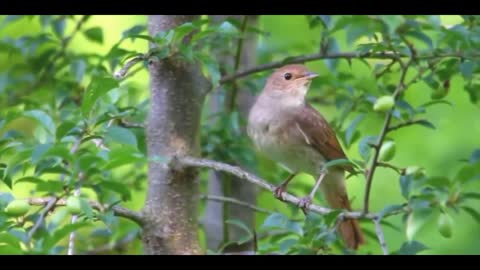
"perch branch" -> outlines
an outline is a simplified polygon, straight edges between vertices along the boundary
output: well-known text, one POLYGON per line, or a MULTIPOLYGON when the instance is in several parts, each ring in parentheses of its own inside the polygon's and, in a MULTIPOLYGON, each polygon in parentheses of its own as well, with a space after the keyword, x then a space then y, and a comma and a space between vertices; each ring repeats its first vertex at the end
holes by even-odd
MULTIPOLYGON (((275 186, 262 179, 257 176, 250 173, 237 166, 234 166, 224 163, 206 159, 201 159, 187 156, 185 157, 176 157, 171 160, 170 167, 175 168, 178 166, 182 166, 204 168, 208 168, 216 171, 228 173, 235 176, 241 180, 244 180, 271 192, 275 191, 275 186)), ((343 217, 358 219, 362 218, 373 219, 377 218, 378 214, 370 213, 366 214, 360 211, 343 211, 342 213, 343 217)), ((329 208, 323 207, 312 203, 309 207, 310 211, 320 214, 327 214, 335 210, 329 208)), ((300 200, 298 197, 285 193, 283 198, 285 202, 293 204, 297 206, 300 200)), ((387 213, 382 217, 398 214, 407 211, 406 209, 401 210, 387 213)))

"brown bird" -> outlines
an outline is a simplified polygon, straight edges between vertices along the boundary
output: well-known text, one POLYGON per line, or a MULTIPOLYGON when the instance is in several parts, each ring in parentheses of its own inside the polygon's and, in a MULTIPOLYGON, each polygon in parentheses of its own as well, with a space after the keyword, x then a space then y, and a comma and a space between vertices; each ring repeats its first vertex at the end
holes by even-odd
MULTIPOLYGON (((331 208, 352 210, 345 185, 345 171, 352 171, 351 167, 345 165, 331 167, 326 170, 322 167, 327 161, 347 158, 338 141, 335 133, 323 116, 304 99, 312 81, 318 74, 311 72, 303 65, 288 65, 278 69, 270 75, 263 90, 257 98, 249 114, 247 129, 248 134, 259 151, 263 153, 287 169, 292 174, 276 188, 274 193, 276 197, 281 199, 290 181, 300 172, 308 173, 317 179, 313 188, 309 195, 301 199, 300 206, 305 213, 313 198, 317 189, 320 189, 331 208)), ((348 248, 356 249, 365 241, 358 223, 356 219, 345 219, 339 226, 339 231, 348 248)))

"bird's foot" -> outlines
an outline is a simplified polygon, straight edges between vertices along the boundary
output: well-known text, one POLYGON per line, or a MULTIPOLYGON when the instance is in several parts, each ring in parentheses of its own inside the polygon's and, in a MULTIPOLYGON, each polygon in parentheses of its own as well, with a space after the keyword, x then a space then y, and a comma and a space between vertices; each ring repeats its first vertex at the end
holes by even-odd
POLYGON ((274 196, 275 198, 281 200, 279 201, 284 201, 283 194, 285 191, 286 193, 286 187, 284 185, 281 185, 277 186, 274 190, 274 196))
POLYGON ((308 209, 312 202, 312 197, 308 196, 301 198, 298 204, 298 205, 301 209, 306 216, 307 214, 309 209, 308 209))

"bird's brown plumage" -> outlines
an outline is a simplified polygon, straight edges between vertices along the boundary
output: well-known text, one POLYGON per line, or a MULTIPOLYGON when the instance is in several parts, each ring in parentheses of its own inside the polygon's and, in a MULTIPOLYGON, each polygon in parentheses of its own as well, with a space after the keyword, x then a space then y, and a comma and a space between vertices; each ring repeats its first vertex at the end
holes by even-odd
MULTIPOLYGON (((303 65, 288 65, 274 71, 268 78, 264 89, 254 105, 249 116, 249 134, 261 151, 294 171, 301 170, 311 174, 315 177, 319 176, 321 164, 326 161, 347 158, 338 140, 334 131, 321 114, 305 101, 305 96, 310 84, 311 79, 316 76, 303 65)), ((328 204, 333 208, 352 210, 349 202, 344 180, 344 170, 351 171, 351 166, 339 166, 330 169, 320 187, 328 204)), ((355 249, 365 241, 357 220, 346 219, 339 226, 339 231, 348 247, 355 249)))

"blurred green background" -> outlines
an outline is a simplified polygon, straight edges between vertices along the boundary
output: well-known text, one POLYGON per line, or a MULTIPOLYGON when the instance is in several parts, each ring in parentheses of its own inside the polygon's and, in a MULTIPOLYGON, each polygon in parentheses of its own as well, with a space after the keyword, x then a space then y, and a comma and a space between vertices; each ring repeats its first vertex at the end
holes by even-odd
MULTIPOLYGON (((463 91, 463 79, 459 76, 452 78, 450 94, 445 98, 455 106, 434 106, 428 110, 425 116, 437 127, 436 131, 418 126, 414 126, 397 131, 391 135, 397 143, 397 153, 392 163, 402 167, 414 164, 424 167, 430 175, 454 177, 461 165, 459 160, 468 158, 474 149, 479 148, 480 129, 479 108, 470 102, 467 92, 463 91)), ((260 16, 259 28, 269 33, 267 37, 261 37, 258 46, 258 64, 263 64, 262 58, 267 54, 271 56, 271 61, 281 60, 286 57, 317 52, 320 41, 319 29, 309 29, 306 16, 260 16)), ((436 228, 435 219, 419 232, 415 238, 431 248, 421 254, 480 254, 480 235, 479 224, 470 216, 463 214, 454 215, 455 226, 452 239, 441 238, 436 228)), ((72 50, 88 52, 107 53, 111 46, 120 39, 122 32, 133 25, 146 23, 146 16, 93 16, 87 23, 86 27, 99 26, 104 28, 104 44, 100 45, 90 42, 81 35, 77 35, 70 46, 72 50)), ((371 210, 379 211, 386 205, 404 202, 400 191, 398 176, 389 169, 379 168, 376 173, 371 194, 371 210)), ((37 21, 21 20, 0 29, 0 39, 7 37, 15 37, 41 30, 37 21)), ((348 180, 349 197, 354 198, 353 207, 360 210, 363 201, 364 181, 363 177, 354 177, 348 180)), ((362 136, 379 134, 384 117, 377 114, 369 114, 359 126, 362 136)), ((430 91, 427 86, 420 83, 407 92, 406 100, 413 105, 418 105, 429 101, 430 91)), ((258 196, 258 205, 264 208, 285 211, 287 206, 275 200, 270 192, 261 192, 258 196)), ((398 232, 390 228, 384 227, 387 244, 391 250, 397 249, 406 239, 404 231, 398 232)), ((131 79, 142 91, 137 92, 140 101, 148 97, 148 74, 144 69, 131 79)), ((338 69, 352 74, 358 78, 366 75, 369 71, 361 63, 354 61, 351 69, 345 61, 340 61, 338 69)), ((302 176, 300 181, 295 182, 289 190, 295 194, 302 195, 314 182, 309 176, 302 176)), ((141 209, 145 198, 145 192, 138 192, 132 196, 132 200, 124 205, 135 209, 141 209)), ((280 170, 274 164, 263 158, 259 172, 259 176, 267 178, 271 175, 270 170, 280 170)), ((318 108, 330 121, 339 115, 334 105, 324 106, 319 104, 318 108)), ((139 51, 145 51, 148 45, 143 39, 133 42, 125 42, 124 47, 139 51)), ((352 51, 356 48, 347 45, 344 30, 335 33, 342 51, 352 51)), ((313 70, 323 74, 329 73, 324 61, 316 61, 306 64, 313 70)), ((6 53, 0 53, 0 72, 15 62, 22 60, 9 58, 6 53)), ((368 238, 368 246, 363 249, 361 253, 371 251, 376 253, 380 251, 378 242, 368 238)), ((462 20, 460 16, 441 16, 442 23, 447 25, 457 23, 462 20)), ((359 158, 358 141, 346 150, 348 157, 359 158)), ((15 196, 28 196, 28 185, 24 190, 15 189, 15 196)), ((141 253, 141 248, 138 242, 127 253, 141 253)), ((391 223, 400 224, 401 216, 387 218, 391 223)), ((322 92, 314 86, 308 95, 317 96, 322 92)), ((471 191, 479 190, 480 185, 479 181, 470 185, 471 191)), ((257 214, 257 224, 262 224, 265 214, 257 214)), ((367 222, 362 225, 373 230, 373 225, 367 222)), ((0 191, 7 191, 6 187, 0 183, 0 191)), ((480 209, 480 204, 476 203, 473 208, 480 209)), ((353 119, 356 115, 350 115, 349 120, 353 119)), ((71 23, 66 31, 71 31, 71 23)))

